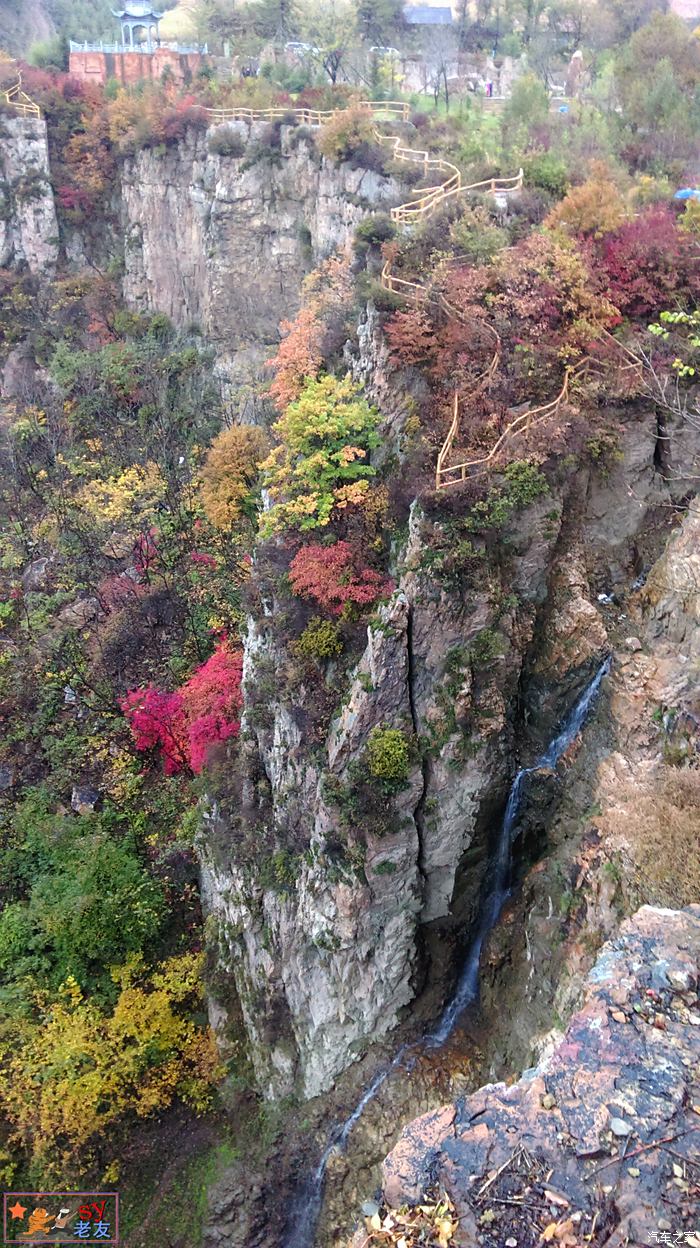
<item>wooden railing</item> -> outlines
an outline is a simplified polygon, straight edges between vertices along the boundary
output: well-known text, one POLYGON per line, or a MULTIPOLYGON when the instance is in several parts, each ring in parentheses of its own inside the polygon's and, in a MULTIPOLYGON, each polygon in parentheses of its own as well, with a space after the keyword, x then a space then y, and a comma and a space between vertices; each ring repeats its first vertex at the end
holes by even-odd
MULTIPOLYGON (((448 463, 460 430, 459 392, 455 391, 453 405, 453 418, 437 458, 435 484, 437 490, 484 475, 510 439, 530 430, 558 413, 569 398, 573 383, 592 367, 592 360, 587 357, 577 364, 567 367, 560 391, 552 401, 519 414, 505 428, 487 454, 454 464, 448 463)), ((400 147, 400 138, 394 136, 391 140, 396 155, 419 164, 436 164, 450 174, 441 185, 417 192, 418 198, 392 209, 392 217, 397 224, 412 224, 429 215, 454 195, 478 192, 495 195, 521 190, 523 183, 523 169, 512 178, 492 178, 462 187, 458 169, 449 162, 429 162, 428 153, 400 147)), ((396 276, 392 271, 393 261, 388 259, 382 268, 381 283, 384 288, 413 303, 431 303, 438 306, 446 316, 490 333, 495 341, 495 350, 488 367, 476 380, 468 398, 472 403, 488 390, 494 380, 500 360, 501 344, 496 330, 486 322, 467 317, 441 293, 434 296, 429 285, 396 276)), ((634 354, 605 329, 600 329, 600 336, 628 359, 622 370, 640 370, 640 365, 634 354)))
MULTIPOLYGON (((465 186, 461 184, 461 176, 459 170, 449 162, 439 160, 427 161, 427 167, 439 167, 442 172, 453 171, 442 184, 415 192, 417 198, 391 210, 392 219, 398 224, 408 225, 416 223, 432 213, 447 200, 459 195, 481 191, 486 194, 508 193, 521 190, 523 182, 523 170, 511 178, 493 178, 465 186)), ((409 153, 411 149, 400 149, 409 153)), ((424 153, 414 153, 419 157, 424 153)))
POLYGON ((566 369, 562 386, 557 396, 548 403, 521 413, 508 424, 486 455, 447 466, 445 462, 452 449, 459 425, 458 394, 454 395, 454 415, 451 427, 438 457, 436 476, 436 489, 477 478, 485 474, 500 452, 511 438, 529 430, 558 413, 569 397, 573 381, 586 370, 589 361, 585 360, 566 369))
POLYGON ((22 79, 20 74, 17 83, 10 88, 2 90, 1 94, 6 104, 24 116, 41 117, 41 112, 39 106, 22 90, 22 79))
MULTIPOLYGON (((309 108, 280 107, 257 109, 236 106, 229 108, 206 108, 205 111, 215 124, 230 121, 243 121, 251 123, 258 121, 276 121, 288 116, 294 116, 295 123, 311 126, 320 126, 334 116, 338 110, 321 110, 309 108)), ((408 103, 397 101, 361 101, 357 106, 368 111, 377 119, 390 119, 408 121, 410 108, 408 103)))
MULTIPOLYGON (((416 191, 417 198, 391 210, 392 219, 398 224, 411 225, 430 215, 447 200, 457 195, 482 191, 487 194, 506 193, 521 190, 523 183, 523 169, 512 178, 493 178, 462 186, 460 171, 450 162, 430 158, 428 152, 404 148, 398 135, 387 140, 392 143, 395 157, 428 168, 436 168, 449 175, 440 185, 416 191)), ((392 260, 386 259, 381 274, 381 284, 387 290, 413 303, 434 303, 447 316, 492 335, 495 348, 487 369, 476 379, 469 398, 473 402, 489 389, 497 372, 501 354, 500 336, 487 322, 467 317, 440 292, 434 297, 426 284, 399 277, 392 272, 392 260)), ((439 452, 436 468, 436 490, 465 479, 470 463, 453 466, 446 466, 458 435, 460 423, 459 394, 455 390, 453 418, 445 440, 439 452)), ((503 434, 492 453, 483 462, 495 457, 503 444, 503 434)), ((513 433, 524 418, 518 417, 509 428, 513 433)), ((568 373, 563 387, 568 393, 568 373)), ((560 395, 555 403, 563 401, 560 395)), ((474 466, 483 461, 474 460, 474 466)))

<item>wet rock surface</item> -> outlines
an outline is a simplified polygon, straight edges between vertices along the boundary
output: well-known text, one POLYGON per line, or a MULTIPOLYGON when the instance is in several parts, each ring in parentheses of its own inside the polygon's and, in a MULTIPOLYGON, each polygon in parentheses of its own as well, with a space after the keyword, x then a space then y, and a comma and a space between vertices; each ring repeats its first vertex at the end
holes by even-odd
POLYGON ((584 1001, 551 1056, 513 1085, 494 1084, 412 1122, 383 1166, 384 1195, 389 1206, 419 1202, 431 1186, 442 1185, 452 1200, 460 1221, 454 1244, 500 1245, 513 1232, 519 1245, 535 1245, 551 1222, 575 1244, 584 1235, 602 1235, 606 1244, 649 1243, 668 1223, 680 1234, 695 1229, 699 1195, 698 1142, 700 1135, 700 1019, 697 993, 700 970, 700 905, 679 912, 646 906, 621 926, 619 937, 604 946, 588 978, 584 1001))

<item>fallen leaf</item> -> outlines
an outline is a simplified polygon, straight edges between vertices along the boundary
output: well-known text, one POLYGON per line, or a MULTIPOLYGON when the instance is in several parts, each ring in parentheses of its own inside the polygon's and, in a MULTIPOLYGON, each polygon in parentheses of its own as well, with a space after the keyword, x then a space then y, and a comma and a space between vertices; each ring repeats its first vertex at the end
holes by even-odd
POLYGON ((554 1205, 564 1208, 568 1208, 570 1203, 567 1199, 558 1193, 553 1191, 550 1189, 545 1189, 544 1194, 544 1198, 554 1205))
POLYGON ((379 1214, 374 1214, 369 1220, 369 1229, 378 1231, 381 1230, 382 1226, 381 1220, 379 1214))
POLYGON ((541 1240, 546 1243, 551 1241, 554 1237, 557 1227, 557 1223, 551 1221, 543 1231, 541 1236, 541 1240))

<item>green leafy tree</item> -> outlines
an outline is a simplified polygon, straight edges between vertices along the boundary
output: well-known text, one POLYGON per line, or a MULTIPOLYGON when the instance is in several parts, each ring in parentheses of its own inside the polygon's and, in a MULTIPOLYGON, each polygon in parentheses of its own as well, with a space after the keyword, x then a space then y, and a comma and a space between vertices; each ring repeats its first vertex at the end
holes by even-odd
POLYGON ((28 800, 19 816, 20 828, 31 820, 25 838, 14 854, 15 870, 27 896, 5 907, 0 918, 0 972, 6 983, 38 974, 56 987, 69 975, 74 975, 84 987, 103 992, 109 986, 109 968, 146 948, 157 936, 165 916, 162 888, 146 873, 128 833, 118 838, 109 828, 110 816, 91 815, 74 818, 51 814, 41 798, 28 800))
POLYGON ((623 140, 628 158, 635 163, 655 167, 660 164, 667 167, 675 162, 683 162, 695 156, 700 140, 700 42, 674 14, 655 14, 650 22, 635 33, 616 59, 615 76, 622 107, 623 140))
POLYGON ((334 510, 363 502, 368 492, 368 481, 376 472, 368 461, 369 454, 378 444, 378 412, 368 405, 348 376, 340 380, 330 374, 307 383, 298 400, 289 405, 284 416, 272 427, 280 442, 262 466, 265 474, 264 483, 274 504, 262 517, 261 532, 265 537, 286 527, 295 527, 303 531, 328 525, 334 510))
POLYGON ((549 97, 541 81, 531 72, 520 77, 514 85, 512 93, 504 109, 501 122, 501 132, 504 151, 511 153, 527 151, 532 141, 532 134, 534 129, 545 124, 549 116, 549 97))

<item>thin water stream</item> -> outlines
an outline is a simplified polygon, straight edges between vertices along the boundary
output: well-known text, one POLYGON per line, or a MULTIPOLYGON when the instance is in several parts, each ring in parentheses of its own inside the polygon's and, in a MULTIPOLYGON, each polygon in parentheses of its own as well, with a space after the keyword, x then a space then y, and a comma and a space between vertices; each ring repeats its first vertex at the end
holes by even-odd
POLYGON ((527 777, 540 770, 555 767, 584 726, 611 665, 608 657, 563 721, 560 730, 542 755, 529 768, 520 768, 513 781, 487 875, 477 928, 473 935, 454 994, 445 1007, 436 1027, 419 1041, 402 1045, 390 1063, 377 1073, 346 1120, 335 1125, 316 1169, 302 1186, 295 1201, 290 1225, 284 1240, 284 1248, 313 1248, 316 1226, 323 1200, 325 1179, 329 1160, 337 1149, 343 1150, 355 1125, 393 1072, 400 1067, 410 1072, 421 1051, 441 1049, 452 1035, 466 1009, 477 1000, 481 954, 485 940, 498 920, 512 889, 512 845, 522 806, 527 777))

